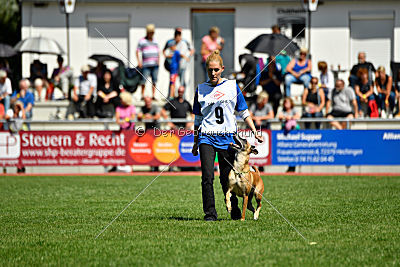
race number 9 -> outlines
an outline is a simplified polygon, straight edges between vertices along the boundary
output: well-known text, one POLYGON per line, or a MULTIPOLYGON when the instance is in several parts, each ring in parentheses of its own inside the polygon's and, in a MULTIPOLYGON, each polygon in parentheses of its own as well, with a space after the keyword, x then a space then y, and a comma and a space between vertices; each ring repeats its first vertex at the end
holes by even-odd
POLYGON ((223 108, 219 106, 220 107, 216 107, 215 110, 215 117, 217 118, 216 122, 219 124, 222 124, 224 122, 223 109, 223 108))

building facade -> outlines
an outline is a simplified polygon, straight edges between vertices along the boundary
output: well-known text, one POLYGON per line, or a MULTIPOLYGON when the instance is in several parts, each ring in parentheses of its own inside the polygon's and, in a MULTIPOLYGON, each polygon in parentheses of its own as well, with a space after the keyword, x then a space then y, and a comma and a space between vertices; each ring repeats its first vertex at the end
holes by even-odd
MULTIPOLYGON (((302 46, 308 47, 308 17, 302 6, 302 1, 223 1, 161 1, 151 0, 147 1, 123 0, 110 1, 92 0, 77 0, 74 13, 70 15, 70 64, 73 68, 75 75, 79 74, 80 66, 88 62, 88 57, 93 54, 108 54, 118 57, 128 64, 136 65, 135 53, 139 39, 145 35, 145 25, 153 22, 156 26, 155 38, 162 49, 168 39, 173 38, 174 27, 183 27, 183 37, 196 47, 196 55, 192 58, 187 77, 190 87, 185 97, 191 97, 196 83, 205 78, 201 68, 201 58, 200 53, 201 37, 208 33, 209 26, 217 25, 221 30, 221 36, 225 38, 225 45, 223 52, 227 73, 240 69, 238 55, 250 52, 244 48, 248 42, 260 34, 271 32, 271 25, 281 24, 283 33, 291 37, 297 36, 296 41, 302 46)), ((344 1, 326 0, 320 2, 317 11, 312 13, 311 18, 310 42, 313 65, 313 73, 317 74, 317 62, 324 59, 333 70, 340 69, 345 75, 357 61, 357 53, 364 50, 367 54, 367 60, 390 69, 390 61, 400 61, 400 1, 344 1)), ((38 36, 50 37, 57 40, 66 51, 66 39, 65 16, 59 12, 58 1, 43 1, 22 0, 22 38, 38 36)), ((169 81, 168 73, 162 66, 163 59, 161 57, 158 88, 167 94, 169 81)), ((37 55, 23 54, 23 76, 29 76, 29 64, 37 55)), ((48 64, 49 71, 56 65, 56 57, 48 55, 41 55, 40 60, 48 64)))

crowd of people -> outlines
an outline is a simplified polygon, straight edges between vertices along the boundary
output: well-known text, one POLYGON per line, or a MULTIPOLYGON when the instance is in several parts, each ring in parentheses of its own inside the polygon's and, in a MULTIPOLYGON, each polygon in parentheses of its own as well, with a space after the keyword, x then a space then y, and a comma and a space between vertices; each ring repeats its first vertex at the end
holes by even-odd
MULTIPOLYGON (((139 110, 132 108, 132 99, 127 96, 128 92, 117 81, 114 71, 110 70, 100 61, 96 67, 82 66, 80 76, 73 80, 72 70, 65 65, 62 56, 57 57, 57 66, 48 78, 47 65, 35 59, 30 67, 30 78, 19 81, 19 88, 14 90, 6 69, 0 69, 0 119, 14 118, 31 119, 35 102, 64 99, 69 99, 70 103, 66 115, 66 119, 73 120, 79 118, 115 118, 122 128, 131 128, 133 124, 127 123, 127 119, 146 120, 146 129, 158 127, 160 119, 176 118, 183 119, 193 117, 191 104, 184 98, 187 85, 185 74, 194 50, 188 41, 182 38, 182 30, 179 26, 175 30, 173 38, 167 41, 161 52, 155 37, 155 24, 147 24, 146 35, 138 41, 136 53, 138 67, 142 76, 139 82, 142 92, 143 107, 139 110), (170 72, 169 90, 165 107, 160 108, 154 104, 160 61, 160 51, 165 57, 164 67, 170 72), (144 93, 146 82, 152 82, 152 95, 146 97, 144 93), (175 85, 179 80, 179 86, 175 85)), ((344 80, 336 79, 325 61, 318 62, 319 76, 311 76, 312 64, 307 49, 301 48, 298 57, 292 58, 284 53, 267 58, 267 65, 259 75, 257 81, 263 90, 258 94, 257 101, 249 105, 251 115, 257 127, 265 129, 271 128, 268 120, 277 118, 282 120, 284 130, 297 127, 295 118, 351 118, 376 117, 389 118, 400 115, 400 70, 394 78, 390 76, 383 66, 376 67, 366 60, 366 53, 362 52, 358 53, 358 63, 351 68, 348 86, 344 80), (294 114, 293 101, 291 97, 293 83, 301 84, 304 88, 301 98, 302 112, 294 114)), ((208 34, 202 38, 201 52, 203 65, 212 51, 224 49, 224 41, 217 27, 211 27, 208 34)), ((170 128, 192 128, 192 123, 176 123, 168 122, 170 128)), ((345 129, 345 124, 333 120, 330 125, 337 129, 345 129)), ((273 25, 273 34, 281 34, 278 26, 273 25)), ((313 126, 308 122, 303 125, 307 130, 313 126)), ((317 122, 314 127, 318 129, 322 124, 317 122)), ((3 129, 7 129, 8 125, 3 124, 3 129)))

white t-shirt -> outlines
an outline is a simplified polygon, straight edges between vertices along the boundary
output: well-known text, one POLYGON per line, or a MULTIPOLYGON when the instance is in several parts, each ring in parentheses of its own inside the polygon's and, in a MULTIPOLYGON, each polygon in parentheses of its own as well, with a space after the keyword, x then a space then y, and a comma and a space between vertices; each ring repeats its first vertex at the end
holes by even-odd
POLYGON ((4 84, 1 84, 0 82, 0 95, 3 95, 6 91, 8 95, 11 95, 12 93, 12 87, 10 79, 7 77, 5 80, 4 84))
POLYGON ((95 95, 96 94, 97 84, 97 78, 95 74, 90 73, 87 75, 87 79, 83 79, 85 78, 81 75, 75 80, 74 86, 78 87, 79 91, 78 90, 78 95, 86 95, 89 93, 90 89, 90 87, 94 86, 93 94, 91 95, 95 95))

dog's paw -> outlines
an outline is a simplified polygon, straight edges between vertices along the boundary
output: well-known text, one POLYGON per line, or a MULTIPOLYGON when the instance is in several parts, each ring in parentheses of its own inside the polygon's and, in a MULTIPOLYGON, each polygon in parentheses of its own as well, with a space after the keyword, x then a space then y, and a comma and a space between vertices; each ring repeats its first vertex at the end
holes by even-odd
POLYGON ((245 219, 243 218, 239 219, 242 221, 245 221, 245 219))

